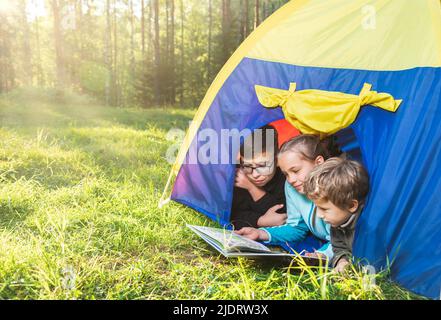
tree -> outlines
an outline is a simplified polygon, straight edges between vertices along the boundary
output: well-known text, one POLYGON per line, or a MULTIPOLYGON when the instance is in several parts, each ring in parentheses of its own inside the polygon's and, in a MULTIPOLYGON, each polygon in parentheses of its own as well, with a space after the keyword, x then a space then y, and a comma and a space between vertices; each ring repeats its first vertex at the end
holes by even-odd
POLYGON ((78 46, 77 46, 81 60, 85 59, 84 52, 84 45, 83 36, 84 38, 83 31, 83 0, 75 0, 76 25, 77 33, 76 32, 77 37, 76 39, 78 46))
POLYGON ((113 100, 113 105, 118 107, 119 103, 119 76, 118 71, 119 73, 118 54, 119 54, 118 49, 118 32, 117 28, 118 24, 117 19, 117 10, 116 1, 118 0, 114 0, 113 5, 113 42, 114 46, 113 53, 114 54, 113 59, 113 74, 112 78, 113 82, 112 84, 113 100))
POLYGON ((250 8, 249 0, 241 0, 239 6, 240 4, 240 10, 241 14, 240 15, 240 42, 244 41, 244 40, 250 33, 250 8))
POLYGON ((212 71, 211 70, 212 50, 212 39, 213 19, 213 15, 212 0, 208 0, 208 44, 207 71, 207 80, 210 81, 212 76, 211 75, 212 71))
POLYGON ((66 84, 66 69, 64 53, 63 33, 62 28, 61 22, 62 16, 62 11, 64 4, 65 4, 63 0, 53 0, 51 1, 53 16, 53 29, 55 50, 56 60, 56 87, 60 90, 64 88, 66 84))
POLYGON ((0 19, 2 22, 0 25, 0 84, 0 93, 9 92, 15 85, 15 71, 13 61, 12 48, 14 37, 14 29, 5 13, 0 12, 0 19))
POLYGON ((169 67, 170 91, 169 99, 168 104, 174 105, 176 101, 176 94, 175 71, 175 5, 174 0, 170 0, 170 27, 169 44, 170 42, 169 49, 169 57, 170 55, 169 61, 170 69, 169 67))
POLYGON ((142 61, 146 60, 145 59, 145 0, 141 0, 141 45, 142 61))
POLYGON ((27 4, 26 0, 20 0, 19 4, 20 10, 21 23, 23 34, 23 63, 24 77, 23 82, 27 85, 32 84, 33 75, 32 70, 32 56, 30 42, 30 30, 27 18, 26 8, 27 4))
POLYGON ((16 10, 0 10, 0 91, 4 92, 21 85, 51 86, 58 89, 70 89, 92 95, 110 106, 123 106, 136 104, 142 106, 176 105, 193 107, 199 104, 216 73, 228 59, 233 51, 249 34, 253 26, 287 0, 207 0, 202 6, 199 0, 17 0, 12 5, 16 10), (29 6, 36 6, 44 3, 46 13, 36 16, 30 14, 41 10, 28 10, 29 6))
POLYGON ((255 0, 254 13, 254 29, 255 29, 259 26, 260 22, 260 0, 255 0))
POLYGON ((269 15, 269 0, 264 0, 262 6, 263 7, 262 10, 262 15, 263 19, 261 20, 265 20, 269 15))
POLYGON ((180 0, 180 7, 181 29, 181 40, 180 42, 181 48, 180 71, 180 97, 179 99, 181 108, 185 107, 184 106, 184 76, 185 72, 184 57, 185 56, 184 51, 185 46, 184 42, 184 38, 185 34, 184 29, 185 16, 184 9, 184 0, 180 0))
POLYGON ((153 29, 153 25, 154 25, 153 21, 154 3, 152 0, 150 0, 150 3, 148 7, 149 8, 148 21, 148 39, 147 44, 148 50, 147 50, 149 57, 152 56, 152 51, 153 29))
POLYGON ((107 70, 107 75, 105 85, 105 97, 106 105, 110 105, 112 101, 111 100, 111 85, 113 81, 112 78, 113 71, 112 68, 112 64, 111 41, 111 32, 110 9, 110 0, 106 0, 106 26, 104 35, 105 43, 105 63, 107 70))
POLYGON ((230 0, 222 0, 222 34, 223 56, 223 61, 225 62, 228 58, 230 56, 231 46, 230 41, 231 43, 231 37, 230 39, 231 31, 231 11, 230 0))
POLYGON ((133 77, 135 70, 135 42, 134 38, 135 36, 135 32, 134 15, 133 0, 129 0, 129 10, 130 30, 130 73, 133 77))
POLYGON ((37 83, 39 87, 43 87, 45 84, 43 69, 42 64, 41 46, 40 35, 40 20, 38 16, 37 16, 34 23, 35 25, 35 40, 36 46, 35 44, 36 51, 35 49, 36 53, 37 79, 37 83))
POLYGON ((160 105, 161 101, 160 89, 160 85, 159 81, 161 77, 160 67, 161 63, 160 54, 160 42, 159 11, 159 0, 153 0, 154 10, 154 15, 153 13, 154 19, 154 58, 155 72, 156 78, 154 82, 154 93, 155 101, 156 105, 160 105))

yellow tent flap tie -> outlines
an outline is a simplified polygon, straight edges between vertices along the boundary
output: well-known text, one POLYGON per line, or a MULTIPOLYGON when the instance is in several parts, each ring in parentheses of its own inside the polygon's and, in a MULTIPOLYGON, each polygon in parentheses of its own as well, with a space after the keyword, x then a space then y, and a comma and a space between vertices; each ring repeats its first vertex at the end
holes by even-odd
POLYGON ((380 93, 371 90, 372 84, 365 83, 359 95, 348 94, 340 92, 310 89, 296 91, 296 83, 291 83, 288 90, 273 88, 257 85, 255 87, 256 93, 259 101, 264 107, 269 108, 281 107, 286 119, 303 133, 308 134, 316 134, 323 138, 351 125, 355 120, 362 106, 369 105, 375 106, 391 112, 395 112, 401 104, 402 100, 395 100, 389 93, 380 93))

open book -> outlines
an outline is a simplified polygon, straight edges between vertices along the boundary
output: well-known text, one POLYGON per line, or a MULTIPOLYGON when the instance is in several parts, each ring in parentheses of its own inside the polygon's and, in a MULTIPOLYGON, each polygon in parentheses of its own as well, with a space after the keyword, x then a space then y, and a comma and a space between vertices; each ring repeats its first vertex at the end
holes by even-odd
MULTIPOLYGON (((224 256, 228 258, 233 257, 248 257, 252 258, 265 257, 287 257, 292 258, 296 256, 295 254, 289 253, 279 247, 268 247, 261 243, 248 239, 229 230, 224 229, 200 226, 188 225, 186 226, 190 229, 224 256)), ((316 265, 319 259, 303 256, 304 252, 299 253, 299 255, 308 260, 316 260, 311 262, 316 265)))

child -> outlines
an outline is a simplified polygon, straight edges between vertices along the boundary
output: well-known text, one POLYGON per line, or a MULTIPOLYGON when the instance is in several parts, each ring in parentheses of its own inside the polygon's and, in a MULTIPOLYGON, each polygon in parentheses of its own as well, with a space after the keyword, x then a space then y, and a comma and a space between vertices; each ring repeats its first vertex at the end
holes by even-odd
POLYGON ((236 172, 235 185, 233 192, 233 197, 231 221, 236 230, 246 226, 257 227, 281 225, 285 223, 286 219, 285 208, 285 196, 283 191, 283 187, 285 183, 285 178, 277 166, 276 156, 278 149, 277 136, 277 132, 271 125, 267 125, 257 130, 253 131, 251 135, 246 138, 240 149, 240 166, 236 172), (284 210, 279 214, 277 210, 284 210))
POLYGON ((369 180, 368 175, 364 167, 356 161, 346 160, 338 158, 331 158, 311 172, 305 184, 304 190, 306 195, 313 200, 317 208, 317 215, 331 225, 331 242, 334 253, 332 265, 337 272, 341 272, 348 265, 352 255, 352 245, 356 223, 369 190, 369 180))
POLYGON ((268 244, 283 244, 287 242, 299 242, 305 239, 310 231, 311 233, 318 238, 326 242, 317 252, 312 254, 331 260, 333 253, 330 244, 330 225, 326 224, 322 219, 313 215, 315 207, 314 203, 304 195, 304 182, 309 173, 317 166, 323 163, 328 157, 328 152, 320 141, 319 137, 312 135, 301 135, 288 141, 282 146, 278 156, 278 165, 286 177, 285 190, 288 217, 286 225, 269 228, 244 228, 235 232, 250 239, 264 241, 268 244))

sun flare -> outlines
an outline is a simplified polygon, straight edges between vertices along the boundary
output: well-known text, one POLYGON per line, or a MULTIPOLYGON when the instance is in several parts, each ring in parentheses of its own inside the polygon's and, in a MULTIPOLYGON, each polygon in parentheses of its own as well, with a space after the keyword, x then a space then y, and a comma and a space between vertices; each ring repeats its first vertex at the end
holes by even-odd
POLYGON ((13 12, 15 8, 13 2, 6 0, 0 0, 0 14, 5 14, 13 12))

